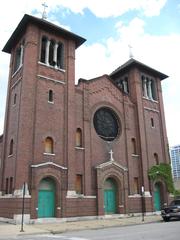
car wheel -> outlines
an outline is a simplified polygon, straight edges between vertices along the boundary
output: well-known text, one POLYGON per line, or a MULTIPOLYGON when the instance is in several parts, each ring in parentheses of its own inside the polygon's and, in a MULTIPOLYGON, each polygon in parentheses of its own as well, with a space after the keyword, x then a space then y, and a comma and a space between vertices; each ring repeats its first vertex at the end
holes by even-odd
POLYGON ((163 219, 166 223, 167 222, 171 219, 168 217, 163 217, 163 219))

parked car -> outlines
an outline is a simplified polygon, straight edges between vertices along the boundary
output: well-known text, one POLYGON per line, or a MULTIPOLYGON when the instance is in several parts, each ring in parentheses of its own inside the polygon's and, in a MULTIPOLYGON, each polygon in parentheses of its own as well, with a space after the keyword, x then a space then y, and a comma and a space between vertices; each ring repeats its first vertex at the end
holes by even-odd
POLYGON ((161 215, 164 221, 166 221, 166 222, 173 218, 173 219, 177 218, 175 219, 180 219, 180 199, 176 199, 178 200, 173 200, 169 205, 169 206, 164 207, 161 211, 161 215))

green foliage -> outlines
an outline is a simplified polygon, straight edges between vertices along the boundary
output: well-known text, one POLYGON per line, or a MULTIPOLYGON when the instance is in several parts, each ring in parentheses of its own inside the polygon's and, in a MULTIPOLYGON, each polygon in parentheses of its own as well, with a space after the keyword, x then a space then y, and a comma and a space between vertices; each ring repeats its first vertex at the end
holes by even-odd
POLYGON ((175 190, 173 181, 171 169, 171 165, 170 164, 160 163, 159 165, 155 165, 151 167, 151 168, 148 172, 148 176, 154 181, 156 180, 163 179, 166 184, 167 188, 169 193, 176 194, 177 190, 175 190))
POLYGON ((174 192, 174 196, 180 198, 180 190, 175 190, 174 192))

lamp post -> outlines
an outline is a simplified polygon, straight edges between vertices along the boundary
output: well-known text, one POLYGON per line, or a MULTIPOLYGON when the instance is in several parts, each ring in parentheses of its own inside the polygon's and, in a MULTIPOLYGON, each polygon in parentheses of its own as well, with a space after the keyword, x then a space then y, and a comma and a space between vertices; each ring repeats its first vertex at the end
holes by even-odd
POLYGON ((23 188, 23 192, 22 205, 22 217, 21 224, 21 228, 20 232, 24 232, 23 226, 24 224, 24 208, 25 194, 25 183, 24 181, 23 188))
POLYGON ((142 198, 141 196, 142 204, 142 220, 144 223, 144 214, 145 210, 144 207, 145 209, 144 203, 144 199, 145 201, 144 196, 144 186, 141 187, 141 192, 142 198))

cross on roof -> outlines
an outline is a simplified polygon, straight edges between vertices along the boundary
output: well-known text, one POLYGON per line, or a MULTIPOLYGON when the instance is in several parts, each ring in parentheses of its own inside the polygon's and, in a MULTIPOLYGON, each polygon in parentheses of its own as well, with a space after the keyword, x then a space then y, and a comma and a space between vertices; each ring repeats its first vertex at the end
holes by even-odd
POLYGON ((129 57, 130 59, 133 58, 132 47, 129 43, 128 48, 129 46, 129 57))
POLYGON ((42 17, 43 19, 47 19, 46 8, 49 6, 44 2, 42 5, 44 9, 43 10, 42 17))

